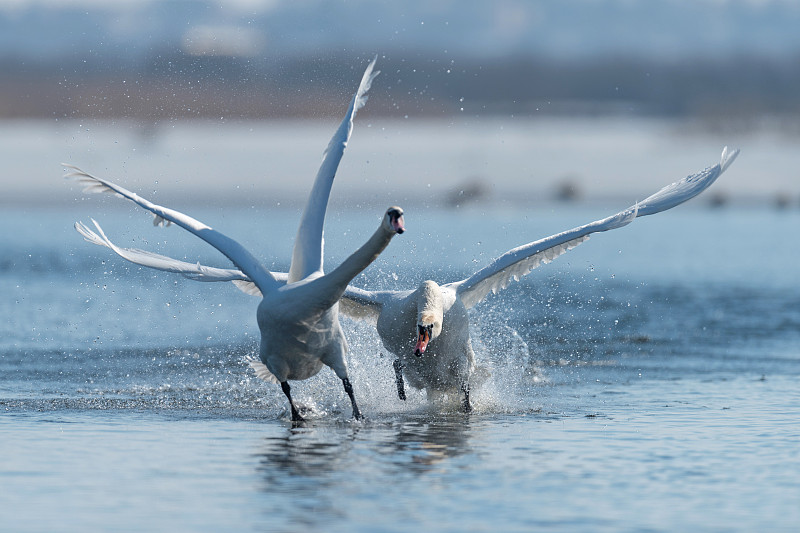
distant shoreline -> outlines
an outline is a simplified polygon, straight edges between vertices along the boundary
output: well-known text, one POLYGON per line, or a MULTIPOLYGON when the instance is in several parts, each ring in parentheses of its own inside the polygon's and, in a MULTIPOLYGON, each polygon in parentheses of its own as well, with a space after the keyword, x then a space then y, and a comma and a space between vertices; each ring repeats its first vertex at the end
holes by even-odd
MULTIPOLYGON (((796 135, 785 130, 780 122, 762 121, 750 128, 728 127, 711 128, 697 121, 626 117, 577 118, 496 116, 460 116, 443 120, 389 119, 360 115, 338 174, 330 206, 401 205, 465 209, 523 206, 604 205, 621 208, 647 196, 663 186, 718 162, 723 145, 743 149, 736 163, 702 199, 702 205, 795 209, 800 205, 800 186, 796 179, 796 135)), ((169 120, 149 125, 130 120, 0 120, 0 157, 4 162, 4 173, 0 180, 0 206, 76 205, 99 198, 87 198, 76 185, 64 181, 62 162, 73 164, 99 176, 109 178, 157 202, 177 208, 189 205, 282 207, 301 206, 339 116, 334 114, 322 120, 301 119, 262 121, 220 120, 169 120)), ((111 206, 118 204, 108 198, 102 203, 111 206)))

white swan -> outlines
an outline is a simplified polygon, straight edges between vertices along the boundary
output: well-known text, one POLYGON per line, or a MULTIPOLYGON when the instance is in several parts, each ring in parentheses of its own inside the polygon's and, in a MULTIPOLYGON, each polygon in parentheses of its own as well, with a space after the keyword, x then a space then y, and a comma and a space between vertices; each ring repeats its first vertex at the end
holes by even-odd
MULTIPOLYGON (((64 165, 73 171, 67 176, 79 179, 89 192, 112 192, 132 201, 155 215, 155 223, 174 223, 203 239, 224 254, 236 267, 238 273, 230 280, 253 284, 263 298, 257 310, 257 321, 261 334, 259 374, 280 383, 291 407, 292 420, 303 420, 291 398, 289 381, 306 379, 318 373, 323 364, 329 366, 342 381, 351 402, 354 418, 361 418, 348 376, 346 358, 347 344, 338 319, 338 302, 348 283, 380 254, 395 234, 404 232, 402 209, 395 207, 389 208, 377 230, 367 242, 330 273, 323 274, 323 224, 329 196, 335 173, 352 130, 353 118, 366 99, 365 95, 377 72, 373 73, 374 59, 367 68, 346 115, 330 142, 303 213, 295 242, 289 274, 278 279, 249 252, 233 239, 182 213, 156 205, 117 185, 93 176, 71 165, 64 165)), ((191 270, 163 256, 135 250, 126 251, 112 245, 95 221, 98 235, 78 221, 76 228, 90 242, 107 245, 124 258, 158 269, 191 274, 191 270)), ((200 280, 207 273, 218 274, 226 270, 195 265, 200 280)))
MULTIPOLYGON (((475 367, 474 356, 470 338, 468 310, 488 295, 506 287, 542 264, 548 263, 588 239, 590 234, 623 227, 638 217, 654 214, 674 207, 696 196, 711 185, 734 161, 740 151, 724 147, 719 164, 712 166, 665 187, 637 204, 614 215, 510 250, 467 279, 441 285, 431 280, 424 281, 417 289, 400 291, 369 291, 350 286, 345 290, 340 303, 341 312, 354 318, 375 320, 383 345, 397 357, 393 364, 396 373, 398 396, 405 400, 404 376, 412 386, 433 393, 463 390, 465 411, 471 410, 469 398, 469 378, 475 367)), ((103 235, 96 234, 87 229, 87 238, 96 244, 106 246, 130 261, 142 265, 179 272, 192 279, 203 281, 233 281, 242 291, 258 294, 251 281, 240 271, 233 269, 211 269, 143 251, 118 248, 103 235)))
POLYGON ((349 286, 342 299, 341 312, 357 318, 372 318, 376 320, 378 333, 385 347, 397 357, 394 362, 398 396, 405 400, 404 376, 413 387, 436 393, 462 390, 464 410, 470 412, 469 379, 475 367, 474 354, 470 340, 468 310, 488 295, 508 286, 512 279, 517 280, 542 264, 547 263, 587 240, 591 234, 623 227, 639 216, 651 215, 674 207, 692 198, 710 186, 728 167, 738 155, 738 150, 730 151, 726 147, 722 153, 720 163, 665 187, 644 200, 614 215, 510 250, 467 279, 442 285, 431 280, 423 281, 417 289, 402 291, 368 291, 349 286))

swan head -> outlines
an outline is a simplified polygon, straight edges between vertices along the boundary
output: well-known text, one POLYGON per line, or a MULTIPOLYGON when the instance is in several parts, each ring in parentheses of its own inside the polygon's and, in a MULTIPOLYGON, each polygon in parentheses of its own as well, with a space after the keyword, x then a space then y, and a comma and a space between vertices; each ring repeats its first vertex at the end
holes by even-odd
POLYGON ((417 304, 418 309, 417 324, 417 339, 414 350, 414 354, 419 357, 424 353, 427 348, 429 343, 440 335, 442 330, 443 314, 443 306, 441 290, 435 282, 429 280, 423 282, 418 289, 417 304))
POLYGON ((403 211, 400 207, 394 206, 387 209, 384 217, 383 224, 384 228, 390 233, 402 234, 405 230, 404 224, 403 211))

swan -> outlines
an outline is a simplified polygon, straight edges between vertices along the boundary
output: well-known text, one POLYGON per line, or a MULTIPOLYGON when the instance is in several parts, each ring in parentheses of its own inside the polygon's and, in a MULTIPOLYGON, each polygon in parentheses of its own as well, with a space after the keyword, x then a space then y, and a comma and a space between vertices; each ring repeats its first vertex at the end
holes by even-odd
POLYGON ((719 163, 669 185, 643 200, 616 214, 518 247, 508 251, 468 278, 455 282, 440 284, 432 280, 423 281, 417 288, 410 290, 368 291, 350 285, 343 296, 341 309, 344 314, 357 318, 375 320, 378 333, 385 348, 396 356, 393 362, 399 399, 405 400, 405 379, 413 388, 426 389, 428 395, 460 390, 463 394, 463 409, 471 412, 469 377, 475 369, 475 358, 469 332, 469 309, 484 299, 490 292, 495 293, 539 266, 545 264, 587 240, 592 233, 607 231, 623 227, 638 217, 654 214, 674 207, 694 197, 710 186, 731 164, 740 151, 724 147, 719 163))
MULTIPOLYGON (((405 382, 432 395, 455 391, 463 392, 463 409, 471 412, 469 379, 475 368, 475 357, 469 332, 469 309, 481 301, 490 293, 496 293, 542 264, 548 263, 587 240, 591 234, 624 227, 638 217, 663 212, 687 201, 706 190, 733 162, 740 152, 724 147, 719 163, 664 187, 651 196, 616 214, 512 249, 497 258, 484 268, 464 280, 443 284, 428 279, 411 290, 370 291, 348 285, 340 301, 340 311, 351 318, 373 320, 384 347, 396 357, 393 361, 399 399, 405 400, 405 382)), ((246 293, 258 294, 252 283, 243 272, 232 269, 212 269, 144 251, 117 247, 103 235, 92 232, 86 228, 86 238, 96 244, 108 247, 131 262, 157 269, 174 271, 199 281, 231 281, 246 293)))
MULTIPOLYGON (((403 210, 398 207, 389 207, 378 228, 364 244, 330 273, 323 273, 323 224, 329 196, 335 174, 351 133, 356 112, 366 102, 366 93, 378 72, 374 72, 375 58, 366 70, 344 118, 329 144, 302 215, 293 250, 289 274, 276 277, 239 243, 188 215, 155 204, 111 182, 91 175, 72 165, 64 165, 71 171, 66 175, 85 185, 85 192, 110 192, 130 200, 155 215, 154 224, 175 224, 199 237, 217 249, 233 263, 238 273, 231 281, 247 282, 249 292, 263 296, 255 314, 261 335, 258 371, 261 377, 279 383, 289 403, 293 422, 303 420, 291 396, 288 380, 304 380, 317 374, 323 365, 330 367, 341 380, 351 403, 354 419, 362 418, 355 399, 346 361, 347 343, 338 319, 338 302, 350 281, 370 264, 385 248, 394 236, 404 231, 403 210)), ((141 258, 140 264, 156 268, 163 263, 164 257, 139 251, 126 252, 111 245, 112 249, 126 259, 141 258)), ((110 242, 94 219, 96 234, 80 221, 74 227, 90 242, 110 242)), ((218 273, 226 269, 197 266, 203 272, 218 273)), ((179 266, 159 269, 180 272, 183 267, 179 266)))

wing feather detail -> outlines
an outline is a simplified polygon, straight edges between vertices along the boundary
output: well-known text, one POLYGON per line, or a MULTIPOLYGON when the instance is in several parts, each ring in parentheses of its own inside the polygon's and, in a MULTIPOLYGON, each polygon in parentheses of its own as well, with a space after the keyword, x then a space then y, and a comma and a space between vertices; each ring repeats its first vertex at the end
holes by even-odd
POLYGON ((379 71, 374 71, 377 55, 368 65, 362 77, 359 87, 351 101, 346 114, 330 141, 323 155, 323 160, 319 169, 301 219, 294 245, 289 273, 289 279, 293 282, 303 279, 315 272, 323 270, 323 226, 331 189, 339 165, 353 129, 353 122, 357 112, 367 101, 367 93, 379 71))
POLYGON ((109 248, 122 258, 138 265, 162 271, 177 273, 194 280, 208 282, 243 280, 250 281, 246 275, 237 269, 225 269, 206 266, 199 263, 190 263, 140 249, 118 247, 107 237, 97 221, 91 219, 97 231, 96 233, 80 221, 75 223, 75 228, 88 242, 109 248))
POLYGON ((262 293, 256 285, 252 281, 248 280, 232 280, 232 283, 241 291, 246 294, 258 297, 263 297, 262 293))
POLYGON ((469 278, 449 285, 455 288, 459 297, 467 308, 471 308, 486 297, 490 293, 496 293, 500 290, 504 289, 513 281, 517 281, 521 278, 540 266, 551 262, 559 256, 588 240, 589 235, 583 235, 563 241, 565 234, 560 234, 516 248, 499 257, 492 263, 469 278))
MULTIPOLYGON (((87 242, 109 248, 122 258, 134 264, 161 271, 180 274, 189 279, 202 282, 223 282, 230 281, 239 289, 246 294, 261 297, 262 293, 253 281, 238 269, 226 269, 207 266, 200 263, 190 263, 145 250, 119 247, 110 240, 96 221, 92 219, 97 231, 97 233, 81 222, 75 222, 75 230, 82 235, 87 242)), ((278 281, 284 283, 288 277, 287 273, 274 272, 273 274, 278 281)))
POLYGON ((619 228, 628 224, 638 217, 650 215, 664 211, 681 204, 696 196, 709 187, 732 163, 739 154, 739 150, 730 150, 726 146, 722 152, 720 163, 705 169, 667 186, 633 206, 612 216, 512 249, 496 259, 490 264, 467 279, 449 284, 457 293, 467 308, 474 306, 489 294, 507 287, 512 280, 517 280, 542 264, 549 262, 587 240, 590 234, 619 228))
POLYGON ((666 186, 647 198, 639 202, 639 216, 645 216, 661 212, 681 204, 696 196, 713 184, 716 180, 733 162, 741 151, 737 149, 730 151, 726 145, 722 152, 720 163, 706 168, 683 179, 666 186))
MULTIPOLYGON (((241 244, 195 219, 177 211, 157 205, 120 186, 108 181, 91 175, 72 165, 64 164, 71 172, 65 177, 75 179, 85 186, 84 191, 93 192, 112 192, 133 202, 157 216, 154 223, 158 224, 161 220, 168 221, 177 225, 199 237, 215 248, 228 258, 234 265, 259 287, 261 291, 277 289, 281 285, 271 273, 248 251, 241 244)), ((90 242, 98 243, 89 238, 90 242)), ((88 229, 84 224, 83 228, 88 229)))
POLYGON ((365 320, 371 322, 376 322, 379 316, 383 305, 381 296, 391 295, 391 291, 369 291, 352 286, 348 286, 339 301, 339 309, 342 314, 354 319, 365 320))

